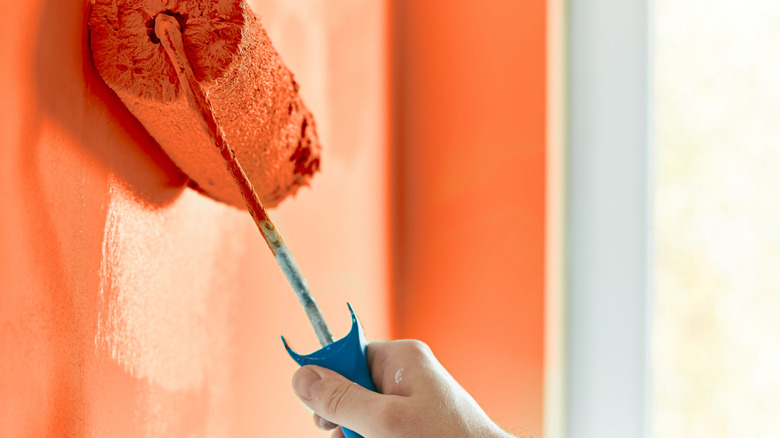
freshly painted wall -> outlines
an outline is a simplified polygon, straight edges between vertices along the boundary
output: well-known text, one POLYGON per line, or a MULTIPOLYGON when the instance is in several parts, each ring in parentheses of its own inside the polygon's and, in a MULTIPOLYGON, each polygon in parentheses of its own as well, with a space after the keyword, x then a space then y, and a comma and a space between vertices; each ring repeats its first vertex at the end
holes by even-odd
MULTIPOLYGON (((284 334, 299 352, 317 348, 316 336, 247 214, 195 193, 146 132, 98 77, 90 59, 85 23, 89 4, 84 0, 31 0, 8 3, 0 20, 0 308, 0 436, 318 436, 309 414, 291 392, 290 379, 296 367, 284 352, 279 336, 284 334)), ((250 0, 300 87, 304 99, 315 116, 323 147, 322 173, 272 215, 303 270, 336 336, 345 334, 349 324, 346 300, 354 305, 370 338, 411 337, 426 340, 449 370, 499 423, 519 433, 541 435, 543 359, 545 192, 545 1, 501 1, 486 9, 473 2, 387 2, 371 0, 250 0)))
MULTIPOLYGON (((195 193, 153 140, 97 76, 89 54, 85 24, 89 3, 81 0, 34 0, 8 3, 0 20, 0 97, 0 432, 0 436, 301 436, 316 433, 309 415, 292 393, 289 381, 296 367, 283 350, 279 336, 284 333, 299 351, 316 348, 316 339, 304 315, 248 215, 195 193)), ((252 2, 281 54, 301 85, 304 98, 315 115, 324 147, 322 172, 309 187, 273 213, 337 336, 346 333, 349 322, 345 301, 352 301, 372 339, 387 336, 386 157, 384 59, 384 11, 382 2, 363 0, 332 4, 324 0, 252 2)))
POLYGON ((545 247, 546 83, 546 1, 495 0, 490 2, 401 0, 392 2, 393 59, 394 217, 393 226, 394 336, 419 338, 427 342, 450 372, 499 424, 521 435, 542 436, 545 247))

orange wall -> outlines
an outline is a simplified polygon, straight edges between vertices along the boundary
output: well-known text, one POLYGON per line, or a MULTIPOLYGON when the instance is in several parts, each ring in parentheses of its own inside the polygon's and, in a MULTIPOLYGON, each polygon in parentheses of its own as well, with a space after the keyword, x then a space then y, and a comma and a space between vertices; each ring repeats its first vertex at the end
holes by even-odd
MULTIPOLYGON (((85 28, 86 0, 32 0, 6 3, 0 22, 0 97, 0 432, 0 436, 301 436, 316 434, 310 416, 290 390, 290 379, 296 367, 283 350, 278 335, 285 334, 299 351, 316 348, 316 337, 248 215, 185 189, 185 182, 151 138, 96 75, 88 52, 85 28)), ((373 339, 387 336, 387 267, 386 222, 384 11, 380 2, 366 0, 338 6, 324 0, 259 0, 252 2, 281 54, 302 85, 302 94, 316 117, 324 148, 322 173, 313 179, 313 185, 273 213, 336 334, 345 334, 349 324, 345 301, 351 300, 373 339)))
MULTIPOLYGON (((289 380, 296 367, 279 346, 279 334, 285 334, 299 351, 316 348, 315 336, 248 215, 194 193, 148 135, 96 75, 88 53, 85 28, 86 0, 32 0, 9 3, 0 19, 0 97, 0 436, 180 436, 314 436, 310 416, 291 393, 289 380)), ((336 334, 347 331, 346 299, 354 303, 371 339, 387 338, 391 322, 396 337, 417 337, 429 342, 444 364, 501 424, 534 434, 541 432, 544 196, 544 2, 492 2, 488 9, 471 2, 389 2, 362 0, 335 3, 327 0, 251 0, 282 57, 302 84, 302 94, 316 118, 323 145, 323 169, 311 186, 273 213, 336 334), (393 152, 386 148, 386 73, 392 74, 393 152), (387 157, 393 164, 392 216, 388 214, 387 157), (392 282, 394 319, 389 321, 387 284, 392 282), (388 10, 394 36, 390 45, 384 40, 388 10), (387 230, 392 231, 392 264, 388 257, 387 230), (387 69, 385 54, 390 46, 393 69, 387 69)))
POLYGON ((419 338, 429 343, 439 359, 497 422, 517 432, 539 435, 542 430, 545 192, 545 1, 444 2, 404 0, 392 3, 393 126, 394 138, 393 172, 394 204, 394 336, 419 338))

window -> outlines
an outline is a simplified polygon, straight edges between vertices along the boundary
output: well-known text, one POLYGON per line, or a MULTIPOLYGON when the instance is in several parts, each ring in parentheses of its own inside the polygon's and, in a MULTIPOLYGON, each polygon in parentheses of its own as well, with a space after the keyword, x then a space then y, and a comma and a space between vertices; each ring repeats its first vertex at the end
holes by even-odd
POLYGON ((775 0, 690 0, 686 1, 660 0, 655 2, 654 69, 654 103, 656 167, 654 228, 655 250, 655 307, 652 320, 653 436, 660 438, 775 437, 780 436, 780 313, 780 3, 775 0))

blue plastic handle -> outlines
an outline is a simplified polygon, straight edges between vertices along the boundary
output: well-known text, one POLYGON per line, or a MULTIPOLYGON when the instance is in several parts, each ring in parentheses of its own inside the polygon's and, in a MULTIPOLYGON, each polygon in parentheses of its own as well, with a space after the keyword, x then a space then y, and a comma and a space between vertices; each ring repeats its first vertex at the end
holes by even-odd
MULTIPOLYGON (((334 371, 370 390, 376 391, 368 367, 366 353, 366 340, 363 329, 358 320, 350 304, 348 304, 353 326, 347 336, 328 345, 308 355, 299 355, 290 348, 282 335, 282 340, 288 353, 300 366, 309 365, 317 365, 334 371)), ((362 438, 362 436, 342 426, 345 438, 362 438)))

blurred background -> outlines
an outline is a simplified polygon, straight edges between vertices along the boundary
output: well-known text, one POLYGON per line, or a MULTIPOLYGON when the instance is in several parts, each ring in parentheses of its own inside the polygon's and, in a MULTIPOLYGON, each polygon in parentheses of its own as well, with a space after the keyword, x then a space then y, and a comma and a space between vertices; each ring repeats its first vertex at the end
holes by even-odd
POLYGON ((654 226, 656 280, 652 334, 653 437, 780 437, 780 302, 780 237, 778 233, 780 170, 780 3, 758 0, 735 3, 727 1, 656 1, 654 5, 654 100, 655 203, 654 226))
MULTIPOLYGON (((450 372, 501 426, 522 437, 780 437, 780 237, 774 224, 780 215, 780 35, 780 5, 773 1, 527 0, 511 1, 255 0, 248 1, 301 88, 303 99, 314 114, 323 146, 322 172, 271 214, 299 263, 336 337, 348 329, 347 300, 353 304, 371 339, 415 338, 425 340, 450 372)), ((186 189, 186 180, 94 71, 86 34, 87 1, 36 0, 9 4, 0 19, 0 96, 0 402, 0 436, 318 436, 309 414, 292 393, 289 381, 296 368, 280 346, 283 333, 300 353, 317 348, 316 337, 247 214, 186 189)))

